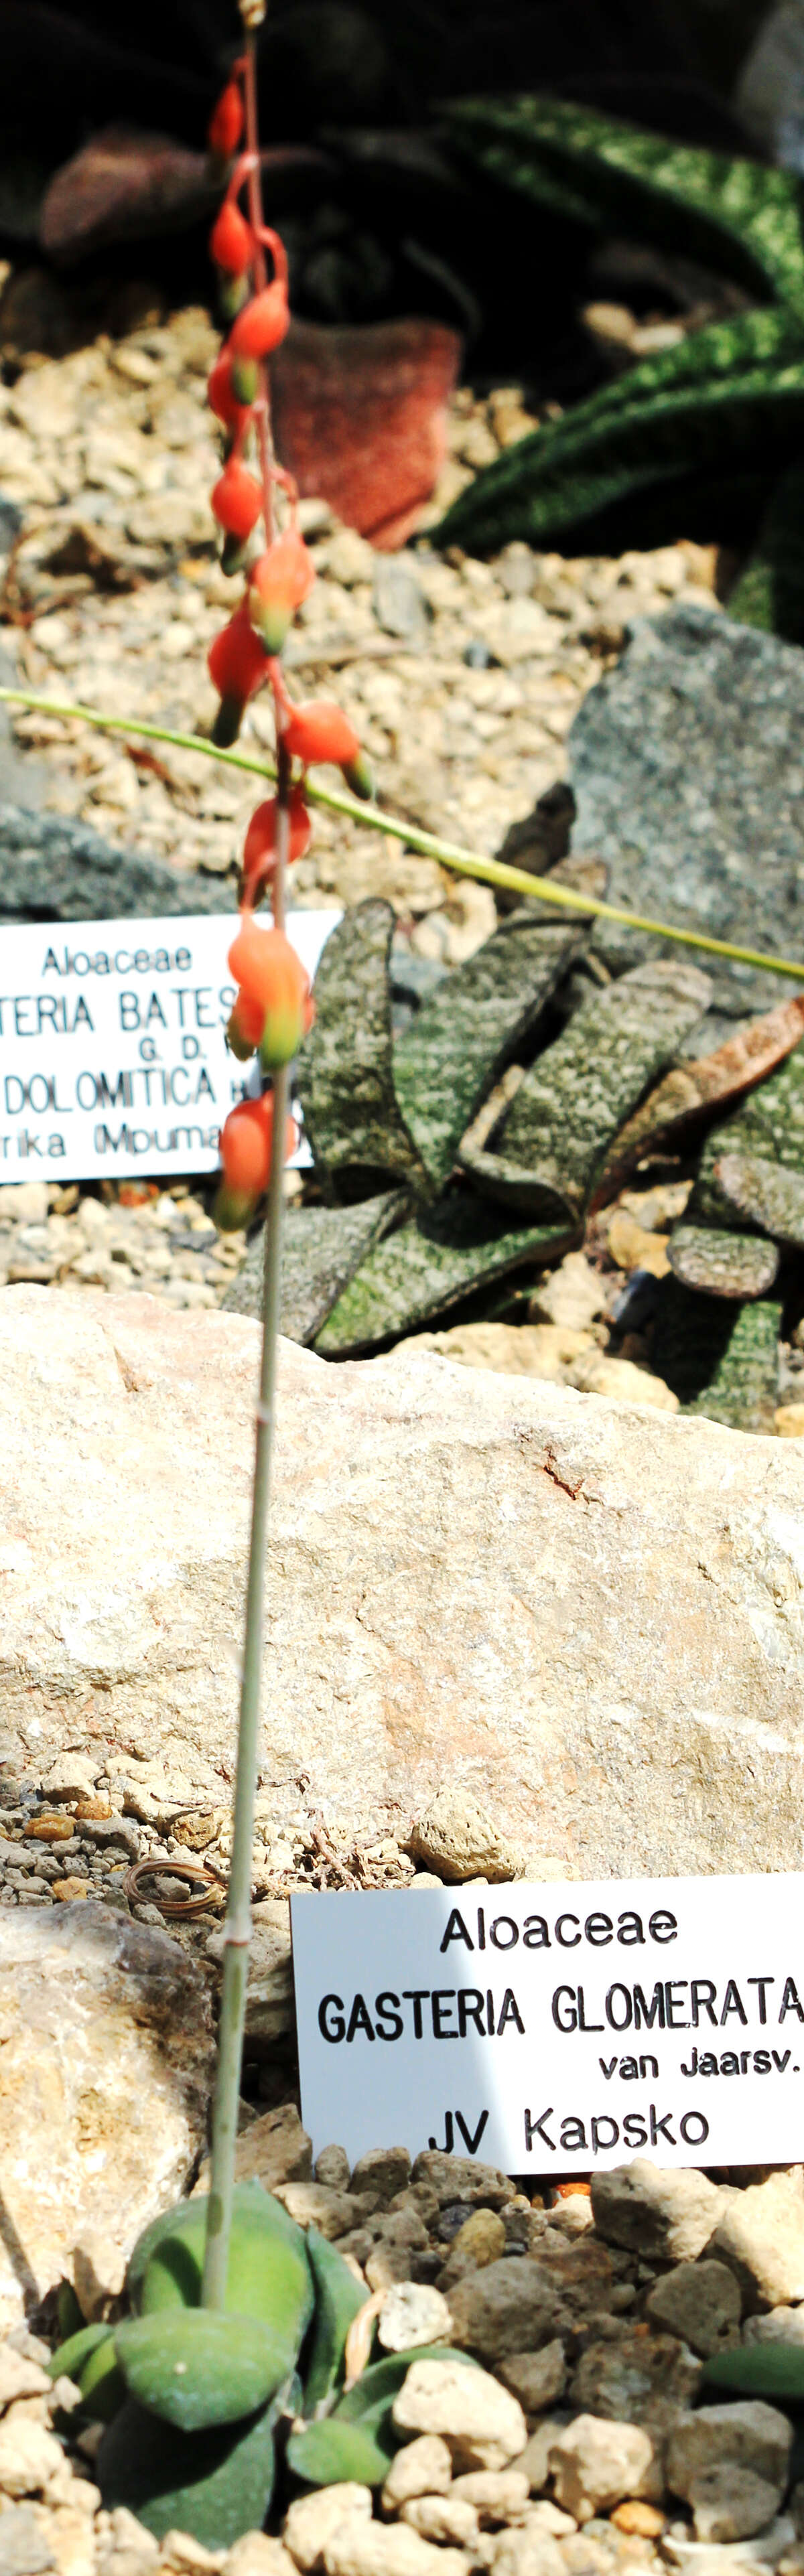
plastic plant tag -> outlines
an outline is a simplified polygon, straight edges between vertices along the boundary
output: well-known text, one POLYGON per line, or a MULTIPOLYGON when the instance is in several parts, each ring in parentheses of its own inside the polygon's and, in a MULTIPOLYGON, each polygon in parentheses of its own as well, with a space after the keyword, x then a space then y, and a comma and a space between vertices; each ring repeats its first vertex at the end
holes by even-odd
POLYGON ((665 2166, 787 2162, 799 2153, 804 2102, 804 1876, 788 1875, 445 1887, 417 1892, 305 1894, 291 1904, 303 2118, 317 2152, 335 2135, 354 2159, 365 2144, 367 2102, 374 2145, 438 2149, 525 2176, 586 2174, 644 2155, 665 2166))

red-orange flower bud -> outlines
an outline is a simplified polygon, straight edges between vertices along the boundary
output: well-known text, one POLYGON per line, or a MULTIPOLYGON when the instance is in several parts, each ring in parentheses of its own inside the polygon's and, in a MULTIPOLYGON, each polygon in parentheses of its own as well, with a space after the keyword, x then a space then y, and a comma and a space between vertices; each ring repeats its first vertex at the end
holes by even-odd
POLYGON ((280 652, 294 612, 314 585, 315 574, 309 553, 297 529, 289 529, 269 546, 254 566, 249 578, 248 607, 252 624, 260 636, 266 652, 274 657, 280 652))
MULTIPOLYGON (((272 797, 262 803, 251 818, 245 839, 241 883, 241 899, 253 909, 259 902, 276 867, 278 800, 272 797)), ((312 826, 301 788, 292 789, 288 802, 288 859, 291 864, 305 855, 310 843, 312 826)))
POLYGON ((280 719, 284 747, 307 766, 316 763, 331 763, 340 767, 353 793, 367 799, 372 793, 371 771, 355 730, 341 709, 333 702, 310 700, 291 707, 280 719))
POLYGON ((255 251, 254 233, 233 200, 226 200, 220 210, 210 235, 210 250, 212 258, 217 266, 227 272, 237 276, 248 270, 252 263, 255 251))
MULTIPOLYGON (((240 1101, 229 1114, 221 1131, 220 1145, 222 1180, 213 1212, 215 1222, 221 1230, 232 1230, 247 1225, 259 1198, 267 1190, 271 1171, 274 1124, 274 1098, 269 1091, 260 1098, 240 1101)), ((297 1149, 298 1133, 294 1120, 288 1116, 284 1141, 284 1161, 297 1149)))
POLYGON ((286 284, 277 277, 272 283, 253 296, 238 315, 230 334, 228 346, 233 358, 259 360, 269 355, 283 340, 289 327, 289 311, 286 284))
POLYGON ((237 457, 232 457, 212 490, 211 504, 214 515, 227 534, 236 537, 241 544, 248 538, 257 522, 263 506, 262 486, 237 457))
POLYGON ((264 1007, 265 1016, 259 1052, 267 1070, 291 1061, 312 1021, 313 1009, 309 980, 304 966, 283 931, 258 927, 251 912, 245 912, 228 957, 229 968, 243 995, 264 1007))
POLYGON ((252 626, 243 602, 227 625, 214 640, 207 657, 210 676, 222 702, 213 732, 213 739, 219 747, 228 747, 236 739, 245 706, 266 675, 266 657, 252 626))
POLYGON ((232 361, 225 350, 220 353, 211 371, 207 386, 207 398, 213 412, 226 428, 236 434, 244 429, 248 419, 250 405, 239 401, 234 390, 232 361))
POLYGON ((230 1050, 240 1062, 245 1062, 254 1054, 261 1041, 265 1015, 263 1003, 249 999, 244 993, 240 992, 229 1018, 226 1030, 226 1039, 230 1050))
POLYGON ((217 103, 209 123, 207 138, 210 152, 217 158, 229 160, 234 153, 242 135, 244 122, 244 110, 241 92, 236 80, 232 80, 226 86, 217 103))

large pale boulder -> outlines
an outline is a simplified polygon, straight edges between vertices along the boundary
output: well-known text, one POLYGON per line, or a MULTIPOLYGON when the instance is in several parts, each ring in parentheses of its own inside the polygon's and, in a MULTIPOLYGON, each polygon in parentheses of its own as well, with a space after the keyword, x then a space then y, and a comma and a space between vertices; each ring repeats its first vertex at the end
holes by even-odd
MULTIPOLYGON (((795 1443, 775 1442, 542 1384, 460 1369, 427 1354, 335 1366, 289 1343, 282 1352, 267 1597, 264 1782, 281 1816, 305 1803, 345 1831, 408 1830, 446 1777, 461 1784, 524 1849, 533 1872, 797 1868, 804 1726, 800 1687, 804 1572, 804 1459, 795 1443)), ((234 1740, 259 1328, 248 1319, 212 1311, 176 1313, 142 1295, 118 1299, 21 1286, 0 1294, 0 1513, 5 1606, 1 1645, 7 1749, 30 1770, 68 1748, 104 1759, 125 1807, 149 1761, 162 1793, 179 1774, 207 1804, 225 1797, 234 1740)))
POLYGON ((63 2276, 72 2280, 85 2316, 92 2319, 122 2287, 127 2259, 143 2226, 181 2195, 205 2134, 212 2075, 211 2012, 206 1984, 193 1960, 167 1935, 131 1921, 108 1906, 87 1901, 53 1908, 14 1907, 0 1913, 0 2038, 3 2044, 0 2095, 0 2331, 21 2319, 63 2276))

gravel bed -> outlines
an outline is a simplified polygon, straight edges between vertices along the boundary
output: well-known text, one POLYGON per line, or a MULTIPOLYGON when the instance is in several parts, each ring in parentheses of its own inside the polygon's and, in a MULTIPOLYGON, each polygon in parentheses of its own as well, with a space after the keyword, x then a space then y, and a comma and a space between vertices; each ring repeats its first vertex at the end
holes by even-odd
POLYGON ((472 2576, 614 2576, 614 2571, 700 2568, 704 2576, 762 2567, 797 2576, 804 2561, 804 2491, 797 2480, 792 2424, 783 2408, 751 2400, 729 2405, 705 2384, 706 2362, 723 2349, 800 2341, 804 2198, 800 2169, 774 2172, 747 2188, 697 2172, 664 2172, 642 2161, 568 2191, 535 2191, 476 2161, 394 2149, 367 2150, 353 2170, 337 2144, 325 2148, 316 2161, 292 2103, 244 2128, 238 2144, 238 2171, 264 2180, 302 2227, 313 2224, 338 2244, 371 2298, 375 2351, 403 2353, 410 2365, 392 2407, 397 2449, 381 2490, 350 2484, 315 2489, 276 2511, 273 2530, 212 2553, 175 2531, 158 2544, 126 2509, 105 2510, 93 2473, 104 2428, 75 2418, 77 2390, 45 2376, 53 2340, 19 2326, 0 2349, 0 2563, 10 2576, 140 2576, 210 2570, 245 2576, 472 2576), (415 2357, 433 2337, 476 2363, 415 2357))

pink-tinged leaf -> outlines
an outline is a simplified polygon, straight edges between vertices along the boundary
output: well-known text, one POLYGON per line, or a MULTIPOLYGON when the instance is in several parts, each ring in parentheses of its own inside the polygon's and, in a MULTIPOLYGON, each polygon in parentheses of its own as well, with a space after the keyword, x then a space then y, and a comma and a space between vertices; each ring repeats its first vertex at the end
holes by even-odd
POLYGON ((436 485, 446 451, 447 405, 457 378, 461 352, 458 335, 440 322, 411 319, 361 326, 337 328, 294 322, 271 367, 277 455, 297 479, 301 495, 324 498, 341 518, 383 550, 396 549, 411 534, 436 485))
POLYGON ((767 1077, 799 1043, 804 1033, 804 993, 748 1024, 710 1056, 673 1068, 621 1129, 613 1145, 605 1177, 606 1183, 657 1143, 664 1142, 691 1121, 745 1093, 767 1077))

